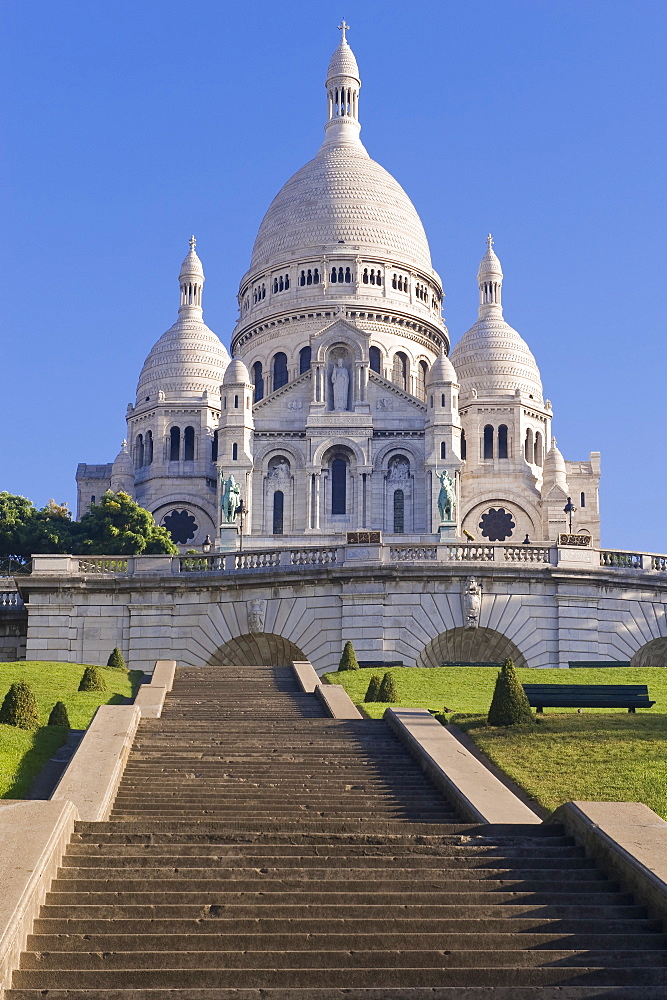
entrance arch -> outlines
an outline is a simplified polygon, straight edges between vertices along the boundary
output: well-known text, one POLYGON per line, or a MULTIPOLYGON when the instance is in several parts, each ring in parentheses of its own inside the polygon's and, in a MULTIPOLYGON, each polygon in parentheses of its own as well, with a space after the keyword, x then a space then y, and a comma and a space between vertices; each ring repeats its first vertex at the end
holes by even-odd
POLYGON ((307 659, 302 650, 289 640, 277 634, 265 633, 249 633, 231 639, 222 645, 208 660, 207 666, 249 666, 254 665, 277 666, 287 666, 293 661, 302 661, 307 659))
POLYGON ((416 660, 416 667, 437 667, 446 662, 468 662, 472 663, 501 662, 508 658, 512 659, 516 667, 527 667, 525 658, 516 645, 502 633, 487 627, 472 629, 457 627, 440 634, 427 644, 416 660))
POLYGON ((630 661, 630 667, 667 667, 667 637, 660 637, 650 641, 638 649, 632 657, 630 661))

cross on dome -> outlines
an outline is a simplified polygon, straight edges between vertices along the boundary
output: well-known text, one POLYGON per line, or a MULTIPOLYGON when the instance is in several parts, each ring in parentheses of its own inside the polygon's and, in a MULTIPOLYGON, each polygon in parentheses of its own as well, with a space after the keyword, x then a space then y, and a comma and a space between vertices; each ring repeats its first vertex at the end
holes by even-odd
POLYGON ((487 246, 488 250, 491 250, 494 244, 493 236, 489 233, 487 237, 487 246))
POLYGON ((346 40, 346 30, 350 30, 350 25, 347 24, 343 17, 341 24, 337 26, 342 32, 342 41, 345 42, 346 40))
POLYGON ((194 235, 190 236, 189 244, 191 252, 196 250, 196 239, 194 235))

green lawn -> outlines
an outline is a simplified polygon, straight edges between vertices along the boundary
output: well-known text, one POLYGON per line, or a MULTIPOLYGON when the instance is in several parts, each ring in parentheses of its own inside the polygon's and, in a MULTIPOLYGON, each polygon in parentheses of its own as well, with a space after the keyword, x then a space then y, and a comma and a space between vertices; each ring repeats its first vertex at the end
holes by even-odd
POLYGON ((4 698, 12 682, 26 679, 35 692, 43 725, 38 731, 27 731, 0 724, 0 798, 20 798, 25 795, 33 779, 45 763, 67 738, 67 730, 46 725, 51 708, 60 699, 66 704, 71 725, 75 729, 86 729, 97 707, 101 704, 122 704, 132 697, 141 676, 139 672, 131 672, 129 676, 122 671, 102 668, 107 684, 107 692, 78 692, 78 687, 85 665, 32 661, 19 661, 0 664, 0 700, 4 698))
MULTIPOLYGON (((449 719, 467 732, 481 750, 548 810, 570 799, 644 802, 667 820, 667 668, 587 668, 572 670, 517 670, 524 683, 646 683, 655 706, 632 715, 623 710, 585 709, 580 716, 575 709, 547 709, 536 727, 488 728, 485 721, 497 673, 493 668, 460 667, 456 668, 393 668, 402 707, 423 707, 440 711, 446 706, 449 719)), ((329 682, 342 684, 353 699, 369 717, 380 718, 388 705, 362 702, 373 669, 327 674, 329 682)))

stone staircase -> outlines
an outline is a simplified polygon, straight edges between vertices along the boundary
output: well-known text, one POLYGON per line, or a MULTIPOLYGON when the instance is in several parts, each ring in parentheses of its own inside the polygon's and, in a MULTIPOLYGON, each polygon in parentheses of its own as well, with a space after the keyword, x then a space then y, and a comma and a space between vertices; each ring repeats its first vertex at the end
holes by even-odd
POLYGON ((299 693, 288 667, 181 668, 160 720, 142 722, 109 822, 80 822, 24 953, 6 1000, 84 1000, 389 1000, 665 1000, 667 995, 666 937, 640 904, 624 894, 556 827, 479 827, 460 821, 384 723, 326 719, 316 696, 299 693))

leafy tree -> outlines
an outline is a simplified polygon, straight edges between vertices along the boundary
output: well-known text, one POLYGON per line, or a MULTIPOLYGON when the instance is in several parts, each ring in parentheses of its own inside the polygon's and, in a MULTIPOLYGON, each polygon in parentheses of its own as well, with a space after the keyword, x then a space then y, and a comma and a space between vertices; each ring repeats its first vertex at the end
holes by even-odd
POLYGON ((62 701, 55 702, 55 704, 49 716, 48 722, 48 726, 57 726, 70 729, 70 723, 66 706, 62 701))
POLYGON ((157 554, 161 553, 176 554, 178 550, 166 529, 155 524, 153 517, 125 492, 114 493, 109 489, 98 504, 92 504, 78 525, 78 539, 75 543, 74 554, 119 555, 157 554))
POLYGON ((498 727, 519 724, 534 723, 534 717, 527 696, 519 679, 512 660, 506 659, 497 677, 493 696, 487 719, 488 725, 498 727))
POLYGON ((382 677, 378 674, 372 674, 364 699, 365 702, 374 702, 378 701, 378 693, 381 685, 382 677))
POLYGON ((9 725, 26 730, 37 729, 40 725, 38 706, 34 693, 28 683, 24 681, 13 682, 6 695, 0 710, 0 722, 9 725))
POLYGON ((71 552, 73 534, 76 528, 66 504, 57 504, 53 499, 43 508, 37 509, 28 498, 0 491, 0 557, 5 556, 20 565, 26 562, 33 553, 48 553, 71 552))
POLYGON ((352 642, 348 640, 345 644, 343 652, 338 666, 339 671, 352 670, 360 670, 359 665, 355 651, 352 642))
POLYGON ((95 666, 87 666, 84 671, 78 690, 81 691, 91 691, 102 692, 106 690, 106 683, 103 675, 99 668, 95 666))
POLYGON ((117 669, 127 670, 127 667, 123 655, 118 647, 114 647, 114 649, 110 655, 107 662, 107 666, 117 669))
POLYGON ((395 679, 391 672, 387 671, 383 676, 378 693, 377 700, 381 702, 396 703, 400 700, 395 679))

